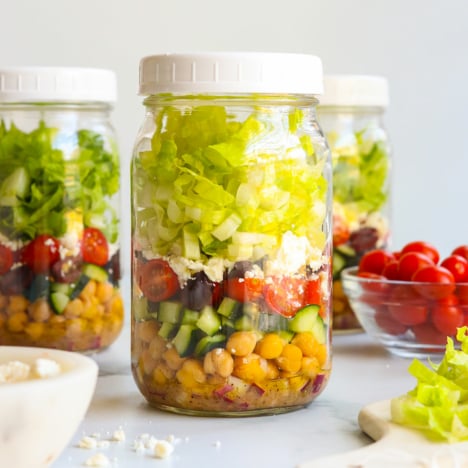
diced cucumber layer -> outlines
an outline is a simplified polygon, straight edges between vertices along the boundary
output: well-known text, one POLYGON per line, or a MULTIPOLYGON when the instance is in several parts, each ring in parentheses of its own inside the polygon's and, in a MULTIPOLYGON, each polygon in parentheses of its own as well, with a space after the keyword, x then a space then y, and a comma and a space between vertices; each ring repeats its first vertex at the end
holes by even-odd
POLYGON ((319 314, 320 306, 316 305, 308 305, 296 313, 296 315, 289 321, 289 330, 296 333, 305 332, 311 332, 319 343, 325 343, 326 339, 325 325, 319 314))
POLYGON ((83 274, 96 281, 100 282, 104 282, 108 281, 108 274, 106 270, 96 265, 88 263, 83 265, 83 269, 82 270, 83 274))
POLYGON ((196 342, 195 339, 195 332, 196 328, 191 325, 181 325, 175 336, 172 341, 172 342, 178 353, 182 358, 192 353, 196 342))
POLYGON ((158 321, 165 322, 175 324, 180 323, 182 308, 182 304, 175 302, 165 301, 160 303, 158 314, 158 321))
POLYGON ((60 314, 62 314, 70 301, 70 299, 68 295, 61 292, 53 292, 50 296, 50 301, 53 309, 55 313, 60 314))
POLYGON ((158 333, 161 337, 167 340, 170 339, 175 336, 175 335, 177 331, 177 326, 178 325, 167 322, 163 322, 165 323, 162 323, 161 327, 158 333))
POLYGON ((208 335, 212 335, 216 333, 220 329, 221 325, 221 321, 220 317, 211 306, 206 306, 201 310, 200 317, 196 323, 197 327, 208 335))

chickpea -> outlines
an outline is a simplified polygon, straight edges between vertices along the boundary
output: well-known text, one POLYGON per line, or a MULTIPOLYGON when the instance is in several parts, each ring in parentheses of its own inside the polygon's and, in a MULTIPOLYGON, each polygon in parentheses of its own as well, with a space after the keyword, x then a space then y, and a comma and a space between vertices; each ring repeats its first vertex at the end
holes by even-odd
POLYGON ((299 371, 301 367, 302 359, 302 352, 298 346, 291 344, 286 344, 283 349, 281 354, 276 360, 277 365, 280 369, 289 373, 295 373, 299 371))
POLYGON ((143 370, 144 374, 151 375, 156 366, 156 362, 151 356, 148 350, 144 350, 141 354, 140 356, 140 360, 139 364, 141 369, 143 370))
POLYGON ((29 315, 33 321, 38 322, 44 322, 49 320, 53 313, 51 307, 45 299, 39 299, 29 305, 28 310, 29 315))
POLYGON ((272 359, 276 358, 280 356, 284 346, 284 341, 275 333, 269 333, 264 336, 256 345, 255 352, 261 356, 266 359, 272 359))
POLYGON ((267 362, 265 359, 254 353, 252 353, 247 356, 241 357, 235 357, 234 364, 233 375, 244 380, 248 382, 261 381, 265 379, 267 374, 268 366, 267 362))
POLYGON ((74 298, 76 299, 71 300, 66 306, 64 310, 64 316, 67 318, 73 318, 78 317, 82 315, 84 310, 84 304, 82 300, 78 298, 74 298))
POLYGON ((10 332, 22 332, 25 326, 28 322, 28 317, 25 311, 19 311, 18 312, 11 314, 7 321, 7 327, 10 332))
POLYGON ((151 355, 154 359, 159 359, 166 349, 167 349, 166 342, 161 336, 157 335, 151 340, 151 341, 148 348, 151 355))
POLYGON ((203 365, 204 371, 208 374, 217 374, 223 377, 227 377, 232 374, 234 366, 234 360, 229 352, 224 349, 220 348, 216 348, 208 352, 205 356, 203 365))
POLYGON ((165 361, 168 367, 173 370, 176 371, 181 367, 184 361, 184 358, 180 357, 180 356, 175 348, 168 348, 163 354, 163 358, 165 361))
POLYGON ((96 288, 96 296, 101 303, 107 303, 111 299, 113 295, 114 289, 111 283, 105 282, 106 283, 100 282, 98 282, 96 288))
POLYGON ((194 359, 186 359, 183 364, 181 368, 177 371, 176 376, 177 380, 185 387, 190 388, 194 387, 199 384, 206 383, 206 375, 201 364, 198 360, 194 359))
POLYGON ((174 377, 174 371, 167 366, 167 365, 163 363, 159 363, 154 370, 152 374, 152 378, 155 384, 159 385, 163 385, 165 384, 174 377))
POLYGON ((81 292, 79 297, 84 300, 92 301, 93 297, 95 299, 97 286, 96 281, 92 280, 90 280, 86 285, 81 292))
POLYGON ((12 315, 18 312, 25 312, 28 306, 29 302, 25 297, 17 295, 18 296, 10 296, 9 301, 7 308, 8 314, 12 315))
POLYGON ((40 322, 31 322, 26 325, 24 332, 33 340, 35 340, 39 339, 44 332, 44 323, 40 322))
POLYGON ((314 357, 306 357, 306 356, 302 358, 301 367, 301 369, 304 375, 311 378, 316 376, 320 370, 320 365, 318 359, 314 357))
POLYGON ((294 346, 295 345, 301 349, 303 355, 310 357, 315 356, 317 352, 320 345, 311 332, 300 332, 295 335, 291 342, 294 346))
POLYGON ((254 351, 257 341, 257 337, 255 333, 250 331, 239 331, 233 333, 229 338, 226 345, 226 349, 234 356, 246 356, 250 354, 254 351))
POLYGON ((156 321, 152 320, 147 321, 139 322, 135 325, 135 329, 134 331, 136 339, 139 339, 149 344, 156 335, 157 335, 158 331, 158 326, 156 321))
POLYGON ((0 309, 4 309, 7 306, 8 302, 8 297, 0 294, 0 309))

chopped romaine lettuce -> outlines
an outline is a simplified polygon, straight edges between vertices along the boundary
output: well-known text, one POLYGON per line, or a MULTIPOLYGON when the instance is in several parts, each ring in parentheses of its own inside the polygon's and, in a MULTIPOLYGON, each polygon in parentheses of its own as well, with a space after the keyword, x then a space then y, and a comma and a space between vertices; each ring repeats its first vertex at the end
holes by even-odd
POLYGON ((423 431, 429 438, 447 441, 451 443, 468 440, 468 343, 467 326, 458 329, 456 338, 461 344, 460 349, 456 349, 453 340, 448 337, 445 354, 439 365, 431 363, 431 368, 427 367, 420 361, 415 359, 409 367, 409 371, 417 380, 417 386, 405 395, 395 398, 391 400, 391 414, 393 422, 423 431))
POLYGON ((82 212, 86 225, 96 225, 105 230, 109 242, 115 242, 117 234, 117 216, 106 199, 116 193, 119 187, 119 165, 117 152, 110 152, 105 149, 103 139, 100 134, 87 130, 81 130, 74 134, 60 134, 58 130, 47 126, 44 121, 39 122, 38 127, 30 132, 25 132, 19 129, 12 123, 8 128, 5 122, 0 121, 0 232, 7 236, 27 240, 44 233, 59 237, 65 233, 67 228, 65 213, 76 210, 82 212))

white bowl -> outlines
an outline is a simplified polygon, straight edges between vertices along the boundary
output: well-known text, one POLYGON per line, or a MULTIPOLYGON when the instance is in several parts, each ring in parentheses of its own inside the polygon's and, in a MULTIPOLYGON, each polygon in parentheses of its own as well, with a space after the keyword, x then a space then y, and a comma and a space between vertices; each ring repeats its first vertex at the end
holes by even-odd
POLYGON ((0 346, 0 365, 13 361, 20 361, 31 365, 39 358, 47 358, 56 361, 61 367, 61 373, 56 376, 18 382, 0 384, 0 468, 37 468, 48 467, 61 453, 72 438, 87 410, 94 392, 98 373, 98 365, 90 358, 77 353, 41 348, 6 346, 0 346))

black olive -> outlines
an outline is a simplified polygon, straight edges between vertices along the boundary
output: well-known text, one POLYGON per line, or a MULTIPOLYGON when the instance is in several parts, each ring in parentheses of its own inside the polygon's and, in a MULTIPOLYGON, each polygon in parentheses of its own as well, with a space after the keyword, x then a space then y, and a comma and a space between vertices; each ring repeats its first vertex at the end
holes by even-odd
POLYGON ((62 283, 72 283, 76 282, 79 278, 82 272, 82 259, 79 257, 69 257, 62 260, 55 262, 52 266, 52 275, 57 282, 62 283))
POLYGON ((184 306, 190 309, 200 311, 204 306, 212 304, 212 295, 215 285, 207 276, 203 271, 197 273, 187 281, 186 285, 180 290, 180 299, 184 306))

